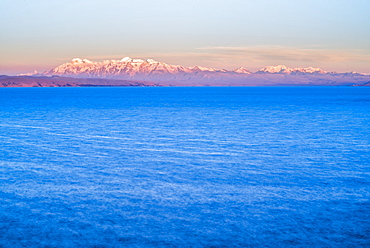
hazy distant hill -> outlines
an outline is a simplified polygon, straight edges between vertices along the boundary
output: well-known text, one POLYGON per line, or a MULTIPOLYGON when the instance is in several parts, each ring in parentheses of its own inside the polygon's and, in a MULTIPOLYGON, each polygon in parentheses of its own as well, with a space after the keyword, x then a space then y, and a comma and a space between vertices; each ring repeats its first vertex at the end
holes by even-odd
POLYGON ((106 79, 92 78, 81 78, 61 77, 55 76, 51 77, 39 76, 0 76, 0 87, 73 87, 96 86, 157 86, 157 84, 150 82, 143 81, 123 80, 106 79))

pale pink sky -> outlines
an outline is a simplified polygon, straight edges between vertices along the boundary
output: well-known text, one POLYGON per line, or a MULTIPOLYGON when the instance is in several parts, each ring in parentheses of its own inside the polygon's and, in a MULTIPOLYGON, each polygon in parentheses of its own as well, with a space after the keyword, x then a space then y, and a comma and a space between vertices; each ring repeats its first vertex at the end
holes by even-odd
POLYGON ((145 59, 152 58, 162 62, 187 66, 197 65, 209 67, 232 69, 241 66, 253 71, 269 65, 283 64, 289 67, 319 67, 325 70, 342 72, 351 71, 370 73, 370 2, 363 0, 346 1, 342 0, 311 0, 303 1, 283 0, 279 1, 263 0, 258 1, 240 0, 196 0, 182 1, 178 0, 138 1, 114 0, 57 0, 49 1, 1 0, 0 5, 0 74, 14 74, 48 70, 77 57, 94 60, 119 59, 126 56, 145 59))

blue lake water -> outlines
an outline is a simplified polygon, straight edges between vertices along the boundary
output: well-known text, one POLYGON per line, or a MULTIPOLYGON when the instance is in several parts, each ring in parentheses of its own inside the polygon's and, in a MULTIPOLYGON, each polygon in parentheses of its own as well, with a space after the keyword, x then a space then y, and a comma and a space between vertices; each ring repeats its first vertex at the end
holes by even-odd
POLYGON ((370 247, 370 87, 178 87, 142 88, 129 87, 125 88, 0 88, 0 247, 370 247))

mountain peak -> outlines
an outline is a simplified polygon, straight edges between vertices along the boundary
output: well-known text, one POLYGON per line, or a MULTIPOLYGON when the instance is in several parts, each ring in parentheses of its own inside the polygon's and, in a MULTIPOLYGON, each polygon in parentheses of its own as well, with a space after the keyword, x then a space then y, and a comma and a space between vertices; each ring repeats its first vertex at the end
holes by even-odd
POLYGON ((214 68, 210 68, 199 66, 193 66, 189 67, 190 70, 199 71, 216 71, 216 69, 214 68))
POLYGON ((276 66, 270 66, 260 69, 260 70, 256 72, 260 74, 262 73, 283 74, 326 74, 327 72, 319 68, 310 67, 302 68, 291 68, 287 67, 284 65, 278 65, 276 66))
POLYGON ((301 68, 296 68, 292 71, 298 72, 305 73, 318 73, 323 74, 327 73, 327 72, 319 68, 315 68, 310 66, 311 67, 301 68))
POLYGON ((71 63, 76 64, 90 63, 94 63, 92 61, 85 59, 76 58, 72 59, 71 63))
POLYGON ((144 63, 145 61, 141 59, 135 59, 128 57, 124 57, 124 58, 120 60, 120 62, 129 63, 144 63))
POLYGON ((74 58, 70 61, 73 63, 83 63, 83 60, 79 58, 74 58))
POLYGON ((259 70, 258 72, 261 73, 289 73, 291 69, 287 67, 284 65, 279 65, 275 66, 271 66, 265 67, 259 70))
POLYGON ((132 60, 132 58, 128 57, 124 57, 124 58, 119 61, 122 62, 131 62, 132 60))
POLYGON ((234 72, 242 74, 251 74, 251 72, 243 67, 240 67, 232 71, 234 72))
POLYGON ((147 59, 146 62, 149 63, 160 63, 158 61, 151 59, 147 59))

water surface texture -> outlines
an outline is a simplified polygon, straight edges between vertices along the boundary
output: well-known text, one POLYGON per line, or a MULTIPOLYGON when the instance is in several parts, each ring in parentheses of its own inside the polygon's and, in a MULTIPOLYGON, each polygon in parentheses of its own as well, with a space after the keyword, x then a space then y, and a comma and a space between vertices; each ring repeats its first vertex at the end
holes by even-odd
POLYGON ((368 247, 370 243, 370 87, 193 87, 140 88, 0 88, 0 247, 368 247))

